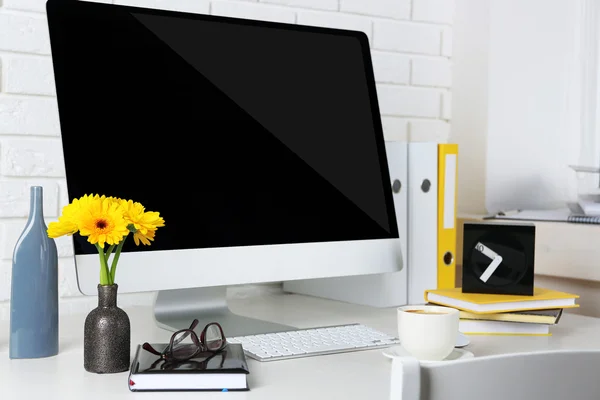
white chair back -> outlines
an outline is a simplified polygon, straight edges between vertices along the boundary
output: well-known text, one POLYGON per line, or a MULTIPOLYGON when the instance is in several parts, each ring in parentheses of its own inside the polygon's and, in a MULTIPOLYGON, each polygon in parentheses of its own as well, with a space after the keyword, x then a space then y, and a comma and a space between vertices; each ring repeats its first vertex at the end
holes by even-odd
POLYGON ((391 394, 390 400, 596 400, 600 399, 600 350, 558 350, 529 353, 520 353, 478 357, 442 363, 420 364, 417 359, 405 357, 392 359, 391 394))

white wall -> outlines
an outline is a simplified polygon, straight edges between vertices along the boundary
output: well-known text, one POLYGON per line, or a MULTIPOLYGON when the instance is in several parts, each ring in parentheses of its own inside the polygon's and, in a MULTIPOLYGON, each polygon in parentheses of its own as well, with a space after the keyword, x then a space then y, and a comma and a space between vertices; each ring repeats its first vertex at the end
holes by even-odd
POLYGON ((576 86, 579 75, 578 66, 577 42, 579 38, 578 15, 579 2, 571 0, 508 0, 491 2, 490 27, 488 129, 486 181, 488 185, 487 190, 486 207, 489 213, 504 209, 529 208, 547 208, 564 206, 564 201, 576 199, 576 186, 575 173, 567 166, 577 163, 579 156, 579 133, 577 125, 572 125, 573 119, 579 119, 580 114, 571 115, 577 105, 576 86))
POLYGON ((489 16, 490 0, 456 0, 455 13, 455 20, 453 28, 453 86, 452 131, 449 140, 459 144, 458 183, 457 204, 458 212, 478 214, 485 214, 486 184, 486 164, 488 117, 488 91, 489 35, 489 16))
MULTIPOLYGON (((445 142, 450 132, 452 69, 451 65, 454 0, 276 0, 254 1, 162 0, 116 0, 116 3, 293 23, 326 26, 364 31, 370 40, 385 133, 387 140, 435 141, 445 142)), ((2 0, 0 4, 0 282, 0 301, 10 299, 10 279, 12 250, 27 217, 29 200, 29 185, 43 185, 45 192, 44 210, 48 222, 55 220, 61 208, 67 203, 57 110, 44 0, 2 0)), ((72 249, 67 239, 57 240, 60 248, 60 296, 67 297, 79 295, 72 258, 72 249)), ((93 305, 93 300, 76 302, 85 308, 93 305)))
POLYGON ((515 208, 549 208, 563 205, 577 196, 579 180, 568 164, 580 164, 586 149, 581 138, 584 133, 582 100, 589 83, 584 82, 581 69, 586 57, 584 45, 583 17, 594 0, 457 0, 454 30, 454 100, 452 141, 458 142, 461 149, 461 164, 459 172, 459 209, 468 213, 483 213, 515 208))

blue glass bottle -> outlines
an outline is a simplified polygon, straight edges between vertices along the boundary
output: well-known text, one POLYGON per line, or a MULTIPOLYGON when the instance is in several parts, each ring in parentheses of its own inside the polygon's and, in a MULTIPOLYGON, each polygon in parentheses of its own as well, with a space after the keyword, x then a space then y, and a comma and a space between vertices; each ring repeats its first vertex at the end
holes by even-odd
POLYGON ((22 233, 15 246, 13 255, 10 312, 10 332, 9 355, 10 359, 50 357, 58 354, 58 258, 57 249, 54 239, 49 238, 43 212, 43 187, 34 185, 30 190, 30 208, 28 220, 22 233))

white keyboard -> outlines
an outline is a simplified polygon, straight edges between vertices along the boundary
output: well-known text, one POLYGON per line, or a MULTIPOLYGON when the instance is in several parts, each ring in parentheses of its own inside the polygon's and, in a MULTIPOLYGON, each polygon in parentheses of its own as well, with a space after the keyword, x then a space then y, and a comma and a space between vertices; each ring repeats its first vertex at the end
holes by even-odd
POLYGON ((228 343, 241 343, 247 356, 259 361, 270 361, 337 353, 381 348, 399 344, 399 339, 361 324, 345 325, 317 328, 295 330, 282 332, 227 338, 228 343))

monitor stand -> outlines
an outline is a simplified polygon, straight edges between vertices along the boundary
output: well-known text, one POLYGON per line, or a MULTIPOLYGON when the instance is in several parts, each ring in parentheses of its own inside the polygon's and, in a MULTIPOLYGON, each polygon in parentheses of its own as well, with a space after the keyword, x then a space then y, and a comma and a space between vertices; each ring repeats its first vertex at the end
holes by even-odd
POLYGON ((297 328, 238 315, 231 312, 228 306, 226 296, 226 286, 214 287, 178 289, 170 290, 162 290, 157 293, 154 305, 154 315, 157 325, 161 328, 171 331, 188 328, 194 319, 200 320, 196 330, 201 331, 209 322, 218 322, 222 327, 226 337, 231 337, 297 330, 297 328))

